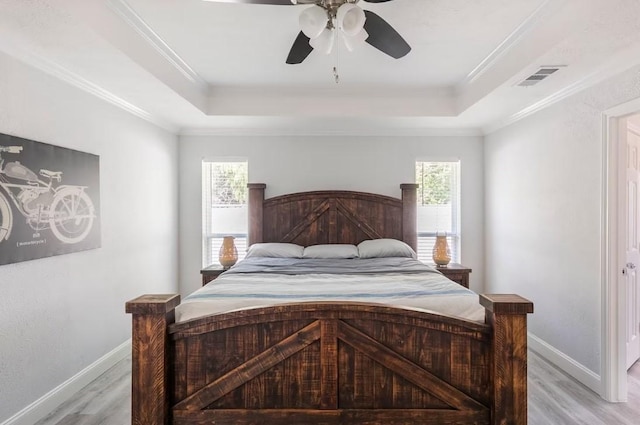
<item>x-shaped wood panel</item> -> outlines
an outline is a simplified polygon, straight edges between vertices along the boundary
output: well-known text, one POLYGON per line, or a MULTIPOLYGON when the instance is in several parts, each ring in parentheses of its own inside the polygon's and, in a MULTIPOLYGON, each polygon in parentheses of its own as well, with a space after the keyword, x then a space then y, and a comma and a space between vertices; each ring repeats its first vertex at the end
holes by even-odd
POLYGON ((220 398, 236 389, 317 341, 321 339, 321 409, 337 409, 338 391, 338 358, 337 339, 341 340, 363 354, 435 397, 441 400, 457 411, 487 411, 487 407, 467 395, 426 370, 350 325, 340 320, 318 320, 293 334, 207 385, 175 406, 176 411, 195 411, 204 409, 220 398))
POLYGON ((282 242, 292 242, 306 229, 327 213, 330 213, 329 228, 329 235, 333 236, 337 235, 337 214, 340 213, 357 228, 365 234, 369 239, 378 239, 383 237, 371 226, 367 223, 362 221, 362 217, 359 217, 357 213, 344 204, 340 199, 334 198, 328 198, 311 211, 311 212, 282 238, 282 242))

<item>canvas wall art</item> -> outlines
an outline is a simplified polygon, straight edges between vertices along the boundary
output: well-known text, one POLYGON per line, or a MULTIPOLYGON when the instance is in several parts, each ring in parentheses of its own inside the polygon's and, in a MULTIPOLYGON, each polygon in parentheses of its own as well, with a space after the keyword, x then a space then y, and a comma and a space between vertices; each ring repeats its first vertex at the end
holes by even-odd
POLYGON ((101 240, 100 225, 99 156, 4 134, 0 134, 0 265, 86 250, 100 247, 101 240))

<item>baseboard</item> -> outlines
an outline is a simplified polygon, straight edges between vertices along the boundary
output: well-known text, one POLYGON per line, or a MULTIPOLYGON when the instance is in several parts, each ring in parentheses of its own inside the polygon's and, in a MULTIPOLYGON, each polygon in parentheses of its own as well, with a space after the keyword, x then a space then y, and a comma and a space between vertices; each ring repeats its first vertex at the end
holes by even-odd
POLYGON ((131 353, 131 338, 119 346, 110 352, 106 354, 78 373, 20 411, 2 423, 0 425, 32 425, 52 412, 59 406, 66 401, 84 387, 97 378, 125 357, 131 353))
POLYGON ((602 388, 601 377, 583 365, 531 333, 528 333, 528 344, 529 348, 537 353, 569 375, 596 393, 600 395, 602 388))

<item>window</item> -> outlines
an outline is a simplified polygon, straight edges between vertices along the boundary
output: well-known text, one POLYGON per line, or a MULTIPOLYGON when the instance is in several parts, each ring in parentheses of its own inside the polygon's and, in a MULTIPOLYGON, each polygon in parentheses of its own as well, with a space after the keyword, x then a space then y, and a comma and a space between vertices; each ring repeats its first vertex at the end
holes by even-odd
POLYGON ((247 201, 248 163, 244 161, 230 162, 215 162, 203 161, 202 169, 203 241, 203 266, 218 264, 218 254, 224 236, 234 236, 239 259, 243 258, 246 251, 248 218, 247 201))
POLYGON ((419 186, 418 191, 417 229, 418 235, 418 258, 422 261, 433 264, 432 253, 436 234, 446 232, 448 243, 452 257, 452 262, 460 262, 460 166, 459 162, 430 162, 416 161, 416 180, 419 186))

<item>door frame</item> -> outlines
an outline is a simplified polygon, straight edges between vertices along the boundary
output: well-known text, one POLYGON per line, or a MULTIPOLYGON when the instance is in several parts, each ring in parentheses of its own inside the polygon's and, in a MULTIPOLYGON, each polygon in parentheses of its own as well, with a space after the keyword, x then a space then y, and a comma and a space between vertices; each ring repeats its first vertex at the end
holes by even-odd
POLYGON ((602 320, 601 379, 602 383, 601 396, 609 402, 626 402, 628 397, 626 360, 626 324, 625 288, 622 281, 621 260, 625 253, 626 224, 619 216, 624 200, 620 200, 620 186, 626 183, 619 178, 619 121, 625 116, 640 112, 640 98, 605 111, 603 115, 603 200, 602 223, 604 232, 602 240, 603 263, 602 272, 602 320))

